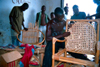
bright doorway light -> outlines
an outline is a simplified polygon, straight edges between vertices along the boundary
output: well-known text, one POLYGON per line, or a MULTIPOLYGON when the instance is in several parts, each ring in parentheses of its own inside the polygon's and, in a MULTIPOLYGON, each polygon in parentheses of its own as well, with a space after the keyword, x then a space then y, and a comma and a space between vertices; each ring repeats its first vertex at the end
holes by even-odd
POLYGON ((64 0, 64 6, 65 8, 67 2, 68 4, 69 10, 68 15, 68 19, 70 19, 70 18, 73 14, 73 10, 72 9, 73 5, 76 5, 74 4, 78 5, 79 9, 79 11, 85 12, 87 16, 88 14, 92 15, 96 13, 96 11, 97 5, 93 3, 93 0, 64 0))

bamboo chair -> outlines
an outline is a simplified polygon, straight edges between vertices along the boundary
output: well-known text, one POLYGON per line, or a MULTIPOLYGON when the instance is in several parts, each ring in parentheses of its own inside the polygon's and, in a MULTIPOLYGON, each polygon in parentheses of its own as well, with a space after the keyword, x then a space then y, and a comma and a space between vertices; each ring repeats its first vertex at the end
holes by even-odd
POLYGON ((99 64, 99 52, 100 48, 99 35, 99 29, 100 19, 95 19, 97 20, 67 20, 66 23, 66 32, 69 31, 71 32, 71 35, 67 37, 65 37, 65 40, 60 40, 54 37, 53 36, 52 42, 53 40, 52 48, 53 46, 52 53, 52 67, 55 67, 61 63, 61 62, 65 62, 64 65, 64 67, 66 67, 66 62, 68 63, 78 64, 81 65, 93 67, 100 67, 98 66, 99 64), (79 59, 72 57, 67 57, 67 52, 71 52, 75 53, 84 54, 94 55, 95 57, 95 62, 85 60, 79 59), (65 42, 65 49, 62 50, 57 53, 55 53, 55 43, 58 42, 65 42), (97 22, 97 34, 96 31, 93 27, 89 22, 97 22), (68 29, 68 22, 69 22, 71 21, 75 22, 72 26, 72 27, 68 29), (55 60, 60 61, 56 66, 54 66, 54 64, 55 60), (61 55, 64 53, 64 56, 61 55))
MULTIPOLYGON (((22 34, 22 39, 21 41, 18 37, 19 34, 17 34, 17 38, 20 42, 24 44, 37 45, 39 47, 42 49, 36 49, 34 53, 37 53, 39 56, 39 53, 42 53, 44 52, 44 49, 41 48, 41 46, 42 48, 42 44, 45 40, 45 36, 42 31, 39 30, 38 27, 39 29, 38 25, 35 24, 35 25, 31 23, 29 23, 28 26, 28 31, 23 30, 25 29, 21 30, 22 34), (42 33, 44 40, 43 38, 42 42, 39 42, 39 33, 42 33)), ((33 56, 39 63, 40 64, 43 62, 40 62, 38 58, 34 55, 33 56)), ((41 54, 41 55, 42 55, 43 54, 41 54)), ((42 58, 43 58, 43 57, 42 56, 42 58)), ((41 58, 41 60, 42 60, 42 59, 41 58)))
POLYGON ((17 36, 17 38, 21 43, 26 44, 37 45, 41 45, 45 40, 45 36, 42 31, 41 32, 38 28, 38 25, 35 24, 35 25, 31 23, 29 23, 28 26, 28 31, 25 31, 23 28, 22 33, 22 42, 18 37, 19 33, 17 36), (42 34, 44 38, 42 41, 42 42, 39 43, 39 33, 43 33, 42 34))

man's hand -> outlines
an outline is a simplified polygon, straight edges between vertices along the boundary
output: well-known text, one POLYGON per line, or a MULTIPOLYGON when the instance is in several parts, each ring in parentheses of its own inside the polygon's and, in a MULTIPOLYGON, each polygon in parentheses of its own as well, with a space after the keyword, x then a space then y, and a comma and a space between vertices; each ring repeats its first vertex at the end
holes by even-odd
POLYGON ((65 37, 70 35, 70 32, 66 32, 62 35, 65 37))
POLYGON ((88 19, 92 19, 92 16, 87 16, 84 18, 88 19))
POLYGON ((72 27, 72 24, 69 24, 68 27, 68 29, 72 27))
POLYGON ((25 28, 24 26, 24 30, 27 31, 28 29, 29 28, 25 28))

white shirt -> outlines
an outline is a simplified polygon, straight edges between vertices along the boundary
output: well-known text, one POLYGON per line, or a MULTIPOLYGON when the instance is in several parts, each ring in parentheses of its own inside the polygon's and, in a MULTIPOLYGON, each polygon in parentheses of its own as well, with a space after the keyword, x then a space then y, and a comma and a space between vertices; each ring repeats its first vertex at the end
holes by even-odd
POLYGON ((66 22, 67 18, 67 15, 65 13, 64 15, 64 19, 66 22))

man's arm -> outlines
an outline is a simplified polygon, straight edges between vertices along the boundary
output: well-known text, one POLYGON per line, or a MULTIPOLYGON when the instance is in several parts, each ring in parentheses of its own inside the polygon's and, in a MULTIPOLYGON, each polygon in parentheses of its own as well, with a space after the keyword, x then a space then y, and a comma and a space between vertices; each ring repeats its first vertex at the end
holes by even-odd
POLYGON ((22 22, 22 25, 25 31, 26 31, 28 30, 29 29, 24 26, 24 22, 22 22))
POLYGON ((47 17, 48 19, 48 21, 50 21, 49 17, 47 17))
POLYGON ((37 13, 36 18, 36 24, 38 24, 39 13, 37 13))
POLYGON ((92 16, 86 16, 86 18, 91 18, 95 16, 95 17, 99 15, 100 17, 100 11, 99 13, 91 15, 92 16))
POLYGON ((46 33, 46 41, 50 41, 52 37, 51 36, 51 32, 52 34, 51 29, 51 24, 49 23, 47 24, 46 33))
POLYGON ((20 31, 19 33, 15 28, 14 24, 13 23, 13 17, 11 16, 9 16, 11 27, 11 28, 17 32, 19 35, 20 31))

